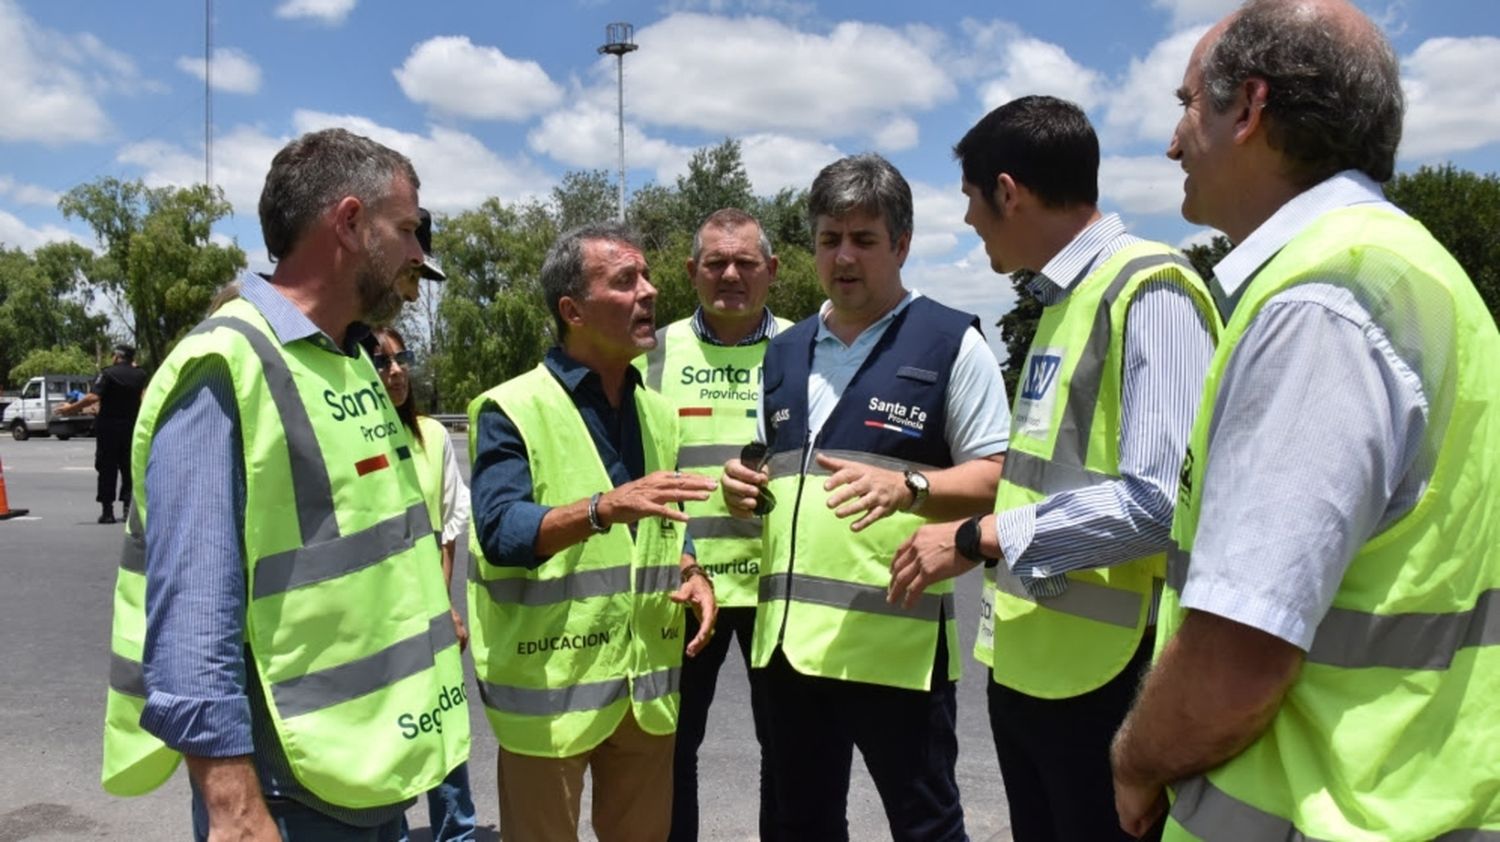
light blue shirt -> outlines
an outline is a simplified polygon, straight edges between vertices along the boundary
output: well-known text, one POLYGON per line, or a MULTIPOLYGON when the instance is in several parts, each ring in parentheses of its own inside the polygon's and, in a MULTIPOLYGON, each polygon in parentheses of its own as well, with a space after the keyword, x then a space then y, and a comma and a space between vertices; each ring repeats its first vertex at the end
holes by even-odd
MULTIPOLYGON (((1451 343, 1452 320, 1410 321, 1398 343, 1343 284, 1303 283, 1270 297, 1232 351, 1217 396, 1210 430, 1200 516, 1181 604, 1257 628, 1307 650, 1353 556, 1371 537, 1412 508, 1431 476, 1434 448, 1427 443, 1428 399, 1421 384, 1442 382, 1447 359, 1437 355, 1420 358, 1397 348, 1444 347, 1451 343)), ((1216 294, 1232 306, 1253 274, 1290 241, 1327 212, 1359 205, 1390 207, 1376 182, 1349 170, 1311 188, 1281 207, 1216 267, 1216 294)))
MULTIPOLYGON (((1180 468, 1214 344, 1209 325, 1191 297, 1176 280, 1147 280, 1141 285, 1128 311, 1123 344, 1123 364, 1119 430, 1119 479, 1049 496, 1040 502, 997 514, 997 533, 1005 561, 1032 595, 1042 598, 1060 595, 1066 588, 1065 572, 1121 564, 1168 550, 1180 468)), ((1127 233, 1118 215, 1108 214, 1088 225, 1046 264, 1029 287, 1045 307, 1060 305, 1083 279, 1119 251, 1142 240, 1127 233)))

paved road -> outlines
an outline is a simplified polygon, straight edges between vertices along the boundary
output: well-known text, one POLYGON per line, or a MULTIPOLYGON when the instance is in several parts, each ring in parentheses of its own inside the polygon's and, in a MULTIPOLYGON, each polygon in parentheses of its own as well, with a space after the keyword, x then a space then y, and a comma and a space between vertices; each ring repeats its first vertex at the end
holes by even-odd
MULTIPOLYGON (((34 439, 23 443, 0 437, 0 454, 12 506, 31 509, 29 518, 0 521, 0 676, 0 782, 0 841, 80 839, 158 840, 188 838, 188 797, 185 771, 148 797, 121 800, 105 794, 97 783, 112 594, 122 528, 95 524, 93 440, 34 439)), ((756 792, 756 748, 748 718, 748 694, 741 665, 732 658, 726 663, 701 760, 704 840, 754 840, 756 805, 746 794, 756 792)), ((978 581, 972 574, 958 583, 965 675, 959 691, 960 778, 970 836, 977 842, 1000 842, 1011 838, 985 712, 982 674, 969 656, 974 631, 978 581)), ((484 839, 496 839, 495 744, 477 704, 470 707, 475 738, 471 771, 484 839)), ((857 757, 848 811, 852 840, 890 839, 877 794, 857 757)), ((427 840, 425 809, 412 809, 413 840, 427 840)))

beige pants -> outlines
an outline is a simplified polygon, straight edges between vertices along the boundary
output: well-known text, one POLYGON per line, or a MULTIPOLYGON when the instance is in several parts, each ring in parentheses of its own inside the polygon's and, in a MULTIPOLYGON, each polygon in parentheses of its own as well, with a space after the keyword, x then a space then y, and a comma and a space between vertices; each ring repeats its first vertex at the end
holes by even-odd
POLYGON ((643 732, 628 709, 623 721, 605 741, 588 752, 564 758, 532 757, 499 749, 498 769, 501 833, 503 842, 574 842, 578 839, 584 769, 592 769, 593 791, 592 820, 599 842, 663 842, 670 831, 674 735, 657 736, 643 732))

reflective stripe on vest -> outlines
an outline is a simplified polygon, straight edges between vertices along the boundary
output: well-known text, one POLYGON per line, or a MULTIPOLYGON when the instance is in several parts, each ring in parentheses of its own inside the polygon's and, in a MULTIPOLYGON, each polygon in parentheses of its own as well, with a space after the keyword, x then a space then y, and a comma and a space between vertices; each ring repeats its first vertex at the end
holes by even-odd
POLYGON ((954 616, 954 601, 952 593, 923 593, 914 607, 910 609, 887 602, 888 590, 875 586, 857 584, 831 578, 793 573, 763 578, 760 583, 759 596, 761 602, 784 600, 829 606, 851 611, 933 621, 954 616))
POLYGON ((680 691, 681 671, 679 667, 670 667, 630 679, 622 678, 576 684, 564 688, 550 689, 526 688, 479 681, 481 697, 489 707, 509 713, 531 716, 553 716, 569 713, 589 712, 602 709, 629 696, 637 702, 647 703, 680 691))
MULTIPOLYGON (((522 579, 518 578, 485 580, 477 582, 497 604, 534 606, 549 605, 603 596, 626 594, 631 591, 632 573, 629 565, 575 572, 559 577, 544 579, 522 579)), ((679 569, 675 567, 656 566, 637 569, 634 575, 635 590, 640 593, 675 591, 679 583, 679 569)))
MULTIPOLYGON (((1064 399, 1060 409, 1038 397, 1026 418, 1024 392, 1017 395, 1013 436, 996 497, 996 512, 1005 512, 1055 495, 1119 481, 1117 446, 1125 323, 1131 302, 1142 285, 1159 279, 1174 283, 1193 300, 1213 334, 1217 334, 1217 318, 1208 291, 1187 260, 1159 243, 1142 242, 1125 247, 1102 263, 1073 290, 1066 301, 1048 308, 1026 362, 1029 369, 1043 348, 1061 355, 1060 369, 1053 375, 1051 400, 1064 399)), ((1008 568, 998 567, 987 577, 975 656, 990 667, 995 681, 1039 698, 1070 698, 1097 688, 1114 678, 1136 653, 1154 607, 1162 561, 1158 554, 1109 567, 1068 572, 1064 592, 1037 600, 1008 568)))

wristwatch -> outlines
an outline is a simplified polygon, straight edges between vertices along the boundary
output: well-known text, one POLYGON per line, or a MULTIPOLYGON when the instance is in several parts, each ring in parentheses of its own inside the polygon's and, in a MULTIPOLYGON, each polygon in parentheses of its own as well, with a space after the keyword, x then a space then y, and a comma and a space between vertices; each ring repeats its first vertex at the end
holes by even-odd
POLYGON ((913 511, 919 508, 925 501, 929 495, 930 487, 927 477, 922 473, 908 469, 904 471, 905 486, 912 492, 912 502, 905 510, 913 511))
POLYGON ((955 535, 955 549, 961 556, 974 563, 982 563, 987 569, 996 567, 1000 559, 996 557, 992 558, 984 556, 981 547, 981 534, 980 525, 983 515, 977 515, 961 523, 955 535))

